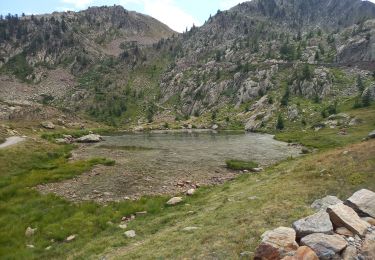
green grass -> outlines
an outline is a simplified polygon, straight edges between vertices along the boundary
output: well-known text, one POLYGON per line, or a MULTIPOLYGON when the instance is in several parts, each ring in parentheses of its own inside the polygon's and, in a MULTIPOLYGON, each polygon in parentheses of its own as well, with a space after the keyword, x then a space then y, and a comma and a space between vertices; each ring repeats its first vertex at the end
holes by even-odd
POLYGON ((230 159, 231 160, 226 160, 227 169, 228 168, 234 170, 251 170, 258 167, 258 165, 256 162, 250 161, 246 161, 230 159))

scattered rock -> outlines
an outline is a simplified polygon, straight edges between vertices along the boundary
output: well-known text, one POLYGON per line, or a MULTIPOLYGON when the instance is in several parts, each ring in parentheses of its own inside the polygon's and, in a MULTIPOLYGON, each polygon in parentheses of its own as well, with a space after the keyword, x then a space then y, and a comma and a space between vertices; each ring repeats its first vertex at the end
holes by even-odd
POLYGON ((42 121, 41 126, 47 129, 55 129, 55 125, 51 122, 49 121, 45 121, 47 122, 43 122, 42 121))
POLYGON ((71 241, 75 240, 76 236, 77 235, 71 235, 67 237, 66 240, 67 242, 71 242, 71 241))
POLYGON ((343 236, 352 237, 354 236, 353 232, 352 232, 346 228, 344 227, 340 227, 336 229, 335 232, 336 233, 343 236))
POLYGON ((183 228, 183 231, 188 231, 186 232, 193 231, 199 229, 199 227, 187 227, 183 228))
POLYGON ((129 238, 133 238, 137 235, 136 234, 134 230, 130 230, 128 231, 127 231, 123 234, 127 237, 129 238))
POLYGON ((345 239, 338 235, 330 235, 319 233, 314 233, 316 234, 311 234, 301 239, 302 246, 303 245, 305 245, 311 248, 316 253, 320 260, 321 259, 329 259, 336 255, 335 254, 340 252, 347 246, 347 242, 345 239))
POLYGON ((34 229, 30 227, 28 227, 25 232, 25 236, 28 237, 30 237, 34 235, 37 230, 37 228, 34 228, 34 229))
POLYGON ((259 172, 263 171, 263 168, 259 167, 258 168, 254 168, 250 170, 253 172, 259 172))
POLYGON ((81 143, 93 143, 102 141, 103 139, 100 135, 92 134, 88 134, 90 135, 83 136, 75 140, 78 142, 81 143))
POLYGON ((333 226, 330 220, 329 214, 323 211, 319 211, 319 212, 315 214, 305 218, 299 220, 293 223, 293 227, 296 231, 298 237, 300 238, 313 233, 321 233, 328 234, 332 232, 333 230, 333 226))
POLYGON ((195 193, 195 189, 189 189, 186 194, 190 196, 191 196, 195 193))
POLYGON ((366 222, 361 219, 360 218, 353 209, 341 203, 328 207, 327 212, 329 213, 332 223, 337 227, 345 227, 351 231, 355 234, 362 236, 364 235, 370 225, 366 222))
POLYGON ((295 240, 296 238, 296 233, 294 229, 286 227, 280 227, 273 230, 265 232, 262 236, 262 242, 258 247, 256 251, 254 259, 256 260, 267 259, 279 259, 285 256, 289 252, 297 250, 298 246, 295 240))
POLYGON ((334 205, 339 203, 343 203, 341 200, 334 196, 327 196, 323 198, 315 200, 310 207, 316 210, 323 210, 325 211, 329 206, 334 205))
POLYGON ((182 202, 183 201, 182 197, 174 197, 172 198, 165 204, 170 205, 175 205, 182 202))
POLYGON ((342 255, 342 259, 345 260, 353 260, 357 258, 357 250, 355 246, 349 245, 344 251, 342 255))
POLYGON ((128 228, 127 227, 127 224, 123 223, 119 225, 119 228, 124 229, 128 228))
POLYGON ((353 194, 345 203, 354 209, 358 212, 363 213, 371 217, 375 218, 375 193, 371 191, 366 189, 362 189, 353 194))
POLYGON ((35 246, 31 244, 26 245, 27 248, 35 248, 35 246))

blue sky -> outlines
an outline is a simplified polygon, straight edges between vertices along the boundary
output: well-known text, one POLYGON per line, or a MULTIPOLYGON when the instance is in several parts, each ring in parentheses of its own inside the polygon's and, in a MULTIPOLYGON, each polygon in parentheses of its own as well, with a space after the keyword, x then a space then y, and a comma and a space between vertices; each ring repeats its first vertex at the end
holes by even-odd
MULTIPOLYGON (((90 6, 113 5, 123 5, 126 9, 136 11, 150 15, 166 24, 176 31, 181 32, 187 27, 191 28, 192 24, 199 26, 203 24, 210 14, 215 14, 218 9, 225 10, 243 1, 239 0, 0 0, 0 13, 4 15, 10 13, 15 14, 19 14, 23 13, 28 14, 37 14, 50 13, 54 11, 62 11, 71 10, 76 11, 84 9, 90 6)), ((375 0, 370 1, 375 2, 375 0)))
POLYGON ((37 14, 50 13, 54 11, 62 11, 71 10, 76 11, 84 9, 89 6, 114 5, 123 5, 126 9, 136 11, 150 15, 166 24, 176 31, 182 32, 186 27, 190 27, 194 24, 198 26, 203 24, 210 14, 215 14, 218 9, 225 10, 243 1, 237 0, 0 0, 0 13, 4 15, 9 13, 16 14, 37 14))

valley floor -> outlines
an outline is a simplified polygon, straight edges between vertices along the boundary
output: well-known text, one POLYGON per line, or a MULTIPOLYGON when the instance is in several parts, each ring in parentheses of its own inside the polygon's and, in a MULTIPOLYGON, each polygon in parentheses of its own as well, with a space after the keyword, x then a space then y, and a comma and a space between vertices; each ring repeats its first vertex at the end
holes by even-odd
POLYGON ((287 160, 267 168, 263 173, 242 175, 234 180, 219 186, 200 188, 192 197, 184 197, 184 202, 176 206, 166 206, 165 203, 170 197, 144 197, 137 201, 127 201, 102 205, 91 202, 75 204, 53 195, 42 195, 34 189, 37 185, 69 179, 88 171, 98 163, 111 168, 112 162, 103 158, 94 158, 82 161, 70 161, 69 157, 74 147, 69 145, 57 145, 39 138, 31 139, 9 148, 0 150, 0 241, 0 259, 97 259, 104 256, 108 259, 192 259, 226 259, 251 258, 263 231, 280 226, 290 226, 293 221, 312 212, 309 205, 316 199, 328 195, 336 195, 343 200, 360 188, 375 190, 375 140, 360 141, 369 131, 375 129, 374 107, 354 111, 365 120, 362 125, 349 129, 346 136, 337 135, 338 130, 324 129, 318 132, 308 132, 301 135, 284 133, 276 137, 283 140, 291 139, 315 146, 319 143, 320 151, 299 158, 287 160), (119 227, 122 218, 146 210, 147 214, 137 215, 134 220, 128 222, 125 230, 119 227), (127 230, 134 230, 136 234, 135 238, 126 238, 123 232, 127 230), (34 235, 25 236, 26 227, 38 228, 34 235), (72 241, 67 241, 67 236, 76 235, 72 241))

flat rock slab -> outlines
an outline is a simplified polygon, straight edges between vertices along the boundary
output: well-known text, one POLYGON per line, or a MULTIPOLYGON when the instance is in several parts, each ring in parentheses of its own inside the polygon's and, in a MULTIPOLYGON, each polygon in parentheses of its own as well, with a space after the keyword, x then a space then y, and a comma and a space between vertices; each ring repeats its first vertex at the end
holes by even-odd
POLYGON ((375 193, 371 191, 366 189, 362 189, 353 194, 350 198, 345 201, 345 205, 346 204, 353 208, 357 211, 361 213, 363 213, 370 216, 371 217, 375 218, 375 193))
POLYGON ((297 235, 297 237, 301 238, 307 235, 314 233, 323 233, 328 234, 333 232, 333 226, 330 219, 329 214, 324 211, 319 211, 319 212, 315 214, 305 218, 299 220, 293 223, 293 227, 296 231, 297 235))
POLYGON ((327 196, 321 199, 316 200, 312 203, 311 208, 315 209, 316 210, 323 210, 325 211, 328 207, 339 203, 343 203, 344 202, 334 196, 327 196))
POLYGON ((301 239, 301 244, 310 247, 317 255, 320 259, 328 259, 332 258, 335 254, 340 252, 344 249, 345 249, 347 245, 347 241, 345 239, 338 235, 330 235, 319 233, 314 233, 316 234, 311 234, 301 239))
POLYGON ((262 236, 262 242, 258 247, 255 254, 254 259, 280 259, 284 256, 289 252, 292 252, 298 249, 298 245, 295 240, 296 238, 296 233, 294 229, 286 227, 280 227, 273 230, 265 232, 262 236))
POLYGON ((327 211, 333 224, 337 227, 345 227, 351 231, 355 234, 362 236, 367 232, 367 227, 368 229, 371 225, 370 224, 362 220, 353 209, 343 204, 336 204, 338 205, 330 206, 327 210, 327 211))

